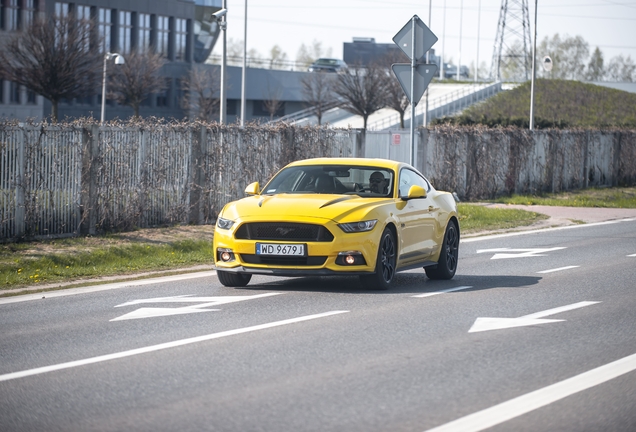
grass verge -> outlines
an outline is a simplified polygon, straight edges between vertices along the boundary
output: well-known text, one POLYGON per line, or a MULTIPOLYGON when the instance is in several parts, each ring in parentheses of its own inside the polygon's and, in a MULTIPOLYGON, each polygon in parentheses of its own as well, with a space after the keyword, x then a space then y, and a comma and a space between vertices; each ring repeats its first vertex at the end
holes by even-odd
MULTIPOLYGON (((20 243, 0 244, 0 296, 16 294, 16 288, 27 288, 34 291, 52 289, 49 284, 66 283, 83 279, 114 276, 129 278, 141 272, 176 270, 203 264, 212 265, 212 245, 213 225, 193 226, 148 229, 96 237, 72 238, 20 243)), ((636 187, 630 188, 594 189, 558 194, 548 194, 536 196, 515 196, 499 199, 493 202, 514 204, 595 207, 636 208, 636 187)), ((548 217, 542 214, 515 209, 490 208, 475 204, 461 203, 458 208, 462 233, 466 234, 484 231, 501 230, 530 225, 548 217)))
POLYGON ((459 204, 458 209, 461 231, 465 234, 483 231, 498 230, 503 230, 517 227, 530 225, 540 220, 546 219, 549 217, 542 214, 516 209, 511 209, 489 208, 481 205, 467 204, 459 204))
POLYGON ((626 187, 624 188, 594 188, 576 191, 561 193, 550 193, 535 195, 513 195, 510 197, 503 197, 490 201, 491 202, 510 204, 531 205, 565 206, 570 207, 589 207, 612 208, 636 208, 636 187, 626 187))

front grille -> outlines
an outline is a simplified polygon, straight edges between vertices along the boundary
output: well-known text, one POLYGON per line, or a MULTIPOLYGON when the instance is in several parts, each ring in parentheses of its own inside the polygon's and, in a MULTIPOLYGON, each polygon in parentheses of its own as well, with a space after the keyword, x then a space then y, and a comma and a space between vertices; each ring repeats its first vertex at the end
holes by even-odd
POLYGON ((262 222, 257 223, 245 223, 238 228, 235 235, 236 239, 265 240, 311 241, 314 242, 331 242, 334 238, 330 231, 321 225, 296 223, 262 222))
POLYGON ((252 264, 278 265, 283 266, 319 266, 324 264, 327 258, 326 256, 293 257, 291 256, 264 256, 252 254, 241 254, 241 258, 245 263, 252 264))

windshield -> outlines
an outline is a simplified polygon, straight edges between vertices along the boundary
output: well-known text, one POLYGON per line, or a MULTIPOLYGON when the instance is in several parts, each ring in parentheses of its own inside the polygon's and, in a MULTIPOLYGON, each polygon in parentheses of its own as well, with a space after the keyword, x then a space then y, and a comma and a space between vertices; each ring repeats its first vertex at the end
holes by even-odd
POLYGON ((390 169, 367 166, 319 165, 311 166, 296 166, 283 169, 266 185, 262 192, 263 194, 298 193, 352 194, 367 197, 393 197, 394 173, 390 169))

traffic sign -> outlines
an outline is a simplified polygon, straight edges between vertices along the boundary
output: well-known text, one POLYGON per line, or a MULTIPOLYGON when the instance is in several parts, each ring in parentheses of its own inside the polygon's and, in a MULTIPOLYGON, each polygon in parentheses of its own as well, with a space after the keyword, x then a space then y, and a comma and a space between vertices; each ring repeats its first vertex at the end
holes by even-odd
POLYGON ((415 76, 413 89, 414 93, 414 97, 411 97, 411 82, 412 64, 393 64, 392 69, 402 88, 411 104, 416 105, 422 97, 427 87, 433 78, 433 77, 437 75, 438 67, 434 64, 417 64, 415 70, 415 76))
POLYGON ((413 18, 415 26, 410 19, 405 25, 393 38, 393 40, 408 57, 413 59, 413 27, 415 30, 415 60, 419 61, 423 60, 428 50, 436 43, 438 39, 416 14, 413 18))

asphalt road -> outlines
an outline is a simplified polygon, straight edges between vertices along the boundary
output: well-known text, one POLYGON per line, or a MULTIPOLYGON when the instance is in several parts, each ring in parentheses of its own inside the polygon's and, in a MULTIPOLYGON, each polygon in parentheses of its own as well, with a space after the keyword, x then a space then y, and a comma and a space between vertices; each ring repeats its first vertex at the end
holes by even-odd
POLYGON ((458 275, 451 281, 429 281, 421 270, 398 274, 397 285, 389 291, 369 291, 354 278, 277 278, 255 277, 246 289, 223 288, 211 273, 0 299, 0 431, 423 431, 435 428, 441 431, 538 431, 636 431, 636 219, 508 235, 472 238, 461 243, 458 275))

